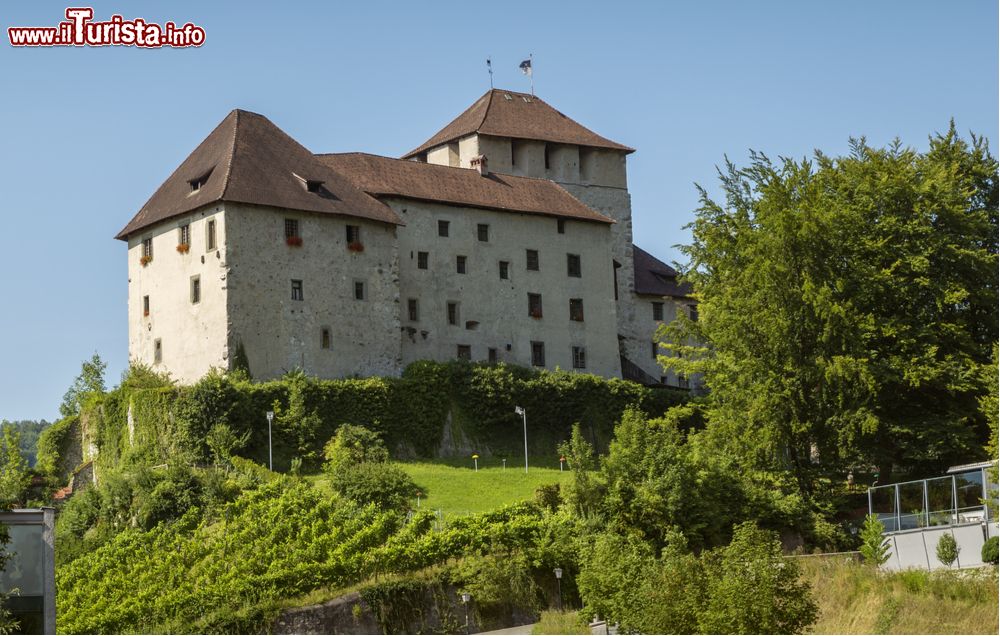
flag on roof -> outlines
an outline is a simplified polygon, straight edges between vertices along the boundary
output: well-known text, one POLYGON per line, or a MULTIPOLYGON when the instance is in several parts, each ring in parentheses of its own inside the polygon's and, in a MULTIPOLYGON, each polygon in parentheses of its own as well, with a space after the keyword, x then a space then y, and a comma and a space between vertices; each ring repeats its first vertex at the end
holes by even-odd
POLYGON ((520 63, 519 67, 524 74, 530 76, 532 75, 532 63, 531 59, 527 59, 520 63))

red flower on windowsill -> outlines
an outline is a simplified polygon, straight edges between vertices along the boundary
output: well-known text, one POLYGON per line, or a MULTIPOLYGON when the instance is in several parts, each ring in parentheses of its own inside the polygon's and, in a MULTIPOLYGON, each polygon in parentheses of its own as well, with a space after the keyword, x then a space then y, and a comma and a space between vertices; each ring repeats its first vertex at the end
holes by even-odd
POLYGON ((140 264, 144 267, 148 265, 153 260, 152 256, 148 255, 143 255, 140 259, 140 264))
POLYGON ((190 245, 187 243, 179 243, 176 247, 177 252, 184 254, 188 253, 190 249, 190 245))
POLYGON ((359 253, 364 251, 364 245, 358 241, 354 241, 350 243, 347 246, 350 251, 359 253))
POLYGON ((286 238, 286 245, 293 247, 301 247, 303 244, 303 239, 299 236, 290 236, 286 238))
POLYGON ((150 314, 149 310, 144 310, 143 315, 144 317, 148 317, 150 314))
POLYGON ((529 311, 529 313, 530 317, 538 319, 542 318, 543 315, 541 310, 537 309, 534 309, 529 311))

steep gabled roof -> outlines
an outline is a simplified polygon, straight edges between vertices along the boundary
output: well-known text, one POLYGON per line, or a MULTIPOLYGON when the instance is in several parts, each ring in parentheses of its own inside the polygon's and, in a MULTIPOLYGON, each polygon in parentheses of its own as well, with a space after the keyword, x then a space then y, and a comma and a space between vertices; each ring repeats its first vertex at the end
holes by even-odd
POLYGON ((227 201, 362 218, 393 224, 402 224, 401 219, 387 206, 353 186, 349 181, 331 169, 264 116, 241 110, 233 110, 184 161, 158 189, 116 238, 125 240, 132 234, 161 221, 186 213, 211 203, 227 201), (307 190, 306 181, 323 182, 319 192, 307 190), (191 182, 201 182, 200 188, 194 190, 191 182))
POLYGON ((406 160, 435 147, 474 133, 494 136, 536 140, 616 150, 631 153, 633 149, 600 136, 555 109, 536 96, 498 89, 493 89, 482 96, 475 103, 422 145, 403 156, 406 160))
POLYGON ((633 253, 635 288, 637 294, 658 296, 687 297, 692 293, 692 286, 688 283, 679 283, 677 279, 679 275, 675 269, 633 244, 633 253))
POLYGON ((430 164, 361 153, 317 155, 319 159, 332 169, 350 179, 355 186, 373 195, 395 196, 462 206, 537 214, 612 224, 613 220, 589 208, 557 184, 549 180, 493 173, 483 176, 477 170, 430 164))

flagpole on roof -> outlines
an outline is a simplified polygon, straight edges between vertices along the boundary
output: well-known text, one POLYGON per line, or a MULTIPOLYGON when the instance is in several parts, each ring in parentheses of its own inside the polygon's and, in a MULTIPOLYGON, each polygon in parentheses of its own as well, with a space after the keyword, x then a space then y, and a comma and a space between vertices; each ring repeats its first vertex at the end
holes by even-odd
POLYGON ((494 87, 493 80, 493 71, 491 62, 491 58, 487 57, 486 62, 490 78, 491 91, 494 87))
POLYGON ((530 79, 531 93, 532 97, 534 97, 533 74, 533 55, 529 53, 529 59, 522 61, 519 67, 524 75, 528 75, 530 79))

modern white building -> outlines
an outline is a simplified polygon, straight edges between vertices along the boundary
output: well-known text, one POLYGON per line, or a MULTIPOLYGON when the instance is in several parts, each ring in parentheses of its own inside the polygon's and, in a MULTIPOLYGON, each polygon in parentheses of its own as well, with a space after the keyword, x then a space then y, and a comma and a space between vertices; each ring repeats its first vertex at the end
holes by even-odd
POLYGON ((254 378, 273 378, 297 367, 319 377, 396 375, 411 361, 465 359, 571 370, 656 384, 686 386, 686 379, 664 374, 655 361, 652 337, 659 321, 669 321, 677 311, 694 311, 687 287, 678 284, 676 271, 633 245, 626 163, 632 149, 599 136, 531 95, 492 89, 423 145, 399 159, 360 153, 314 155, 260 114, 233 110, 160 187, 117 237, 128 242, 130 358, 164 369, 181 382, 194 382, 213 367, 231 368, 238 351, 244 352, 254 378))

